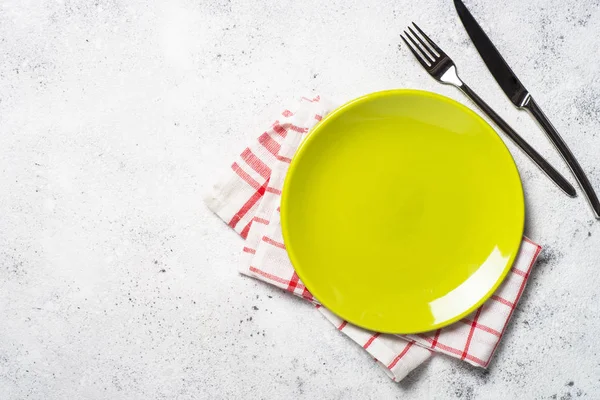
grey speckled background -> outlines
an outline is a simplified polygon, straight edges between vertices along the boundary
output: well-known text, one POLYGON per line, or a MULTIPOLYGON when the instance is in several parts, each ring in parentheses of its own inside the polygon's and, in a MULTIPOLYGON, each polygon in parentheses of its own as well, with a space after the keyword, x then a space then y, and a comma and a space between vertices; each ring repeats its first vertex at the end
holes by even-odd
MULTIPOLYGON (((0 399, 119 399, 276 398, 551 399, 600 398, 600 271, 600 222, 594 222, 582 196, 573 201, 560 193, 520 152, 513 152, 524 180, 527 202, 527 234, 546 246, 505 339, 488 373, 439 356, 396 385, 363 352, 338 333, 308 305, 277 290, 238 275, 236 264, 242 242, 201 203, 201 196, 215 174, 293 98, 315 92, 342 101, 375 90, 408 86, 435 91, 469 104, 457 90, 434 83, 406 51, 397 51, 399 30, 411 20, 418 21, 457 62, 461 76, 563 172, 568 171, 529 116, 514 109, 491 78, 459 22, 450 0, 299 1, 185 0, 147 2, 140 0, 53 1, 3 0, 0 5, 0 399)), ((600 2, 596 0, 467 1, 468 5, 571 146, 600 191, 600 71, 596 56, 600 51, 600 2)))

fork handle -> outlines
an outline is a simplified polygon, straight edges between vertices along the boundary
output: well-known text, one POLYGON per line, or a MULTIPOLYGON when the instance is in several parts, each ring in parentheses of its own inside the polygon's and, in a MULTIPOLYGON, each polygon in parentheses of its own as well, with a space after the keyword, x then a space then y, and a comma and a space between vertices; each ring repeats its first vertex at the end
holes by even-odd
POLYGON ((457 87, 470 98, 489 118, 493 120, 496 125, 502 129, 511 140, 526 153, 532 161, 558 186, 568 195, 572 197, 576 197, 576 192, 573 186, 553 167, 532 147, 502 118, 483 100, 467 85, 463 84, 457 87))
POLYGON ((526 100, 522 107, 529 111, 533 117, 537 120, 549 138, 568 165, 580 186, 583 190, 594 212, 596 218, 600 220, 600 202, 591 184, 582 168, 567 145, 535 101, 530 95, 526 100))

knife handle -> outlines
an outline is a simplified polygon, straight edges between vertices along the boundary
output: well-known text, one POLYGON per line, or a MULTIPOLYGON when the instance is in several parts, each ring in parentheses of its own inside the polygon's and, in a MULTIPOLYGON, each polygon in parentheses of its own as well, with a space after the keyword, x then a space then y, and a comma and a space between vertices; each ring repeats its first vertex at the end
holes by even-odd
POLYGON ((557 185, 568 195, 572 197, 576 197, 576 192, 573 186, 553 167, 532 147, 502 118, 483 100, 467 85, 463 83, 459 88, 491 119, 498 125, 515 144, 522 149, 527 156, 557 185))
POLYGON ((577 181, 584 192, 594 212, 596 218, 600 220, 600 202, 591 184, 583 170, 571 151, 560 135, 532 97, 528 96, 522 106, 536 119, 571 170, 577 181))

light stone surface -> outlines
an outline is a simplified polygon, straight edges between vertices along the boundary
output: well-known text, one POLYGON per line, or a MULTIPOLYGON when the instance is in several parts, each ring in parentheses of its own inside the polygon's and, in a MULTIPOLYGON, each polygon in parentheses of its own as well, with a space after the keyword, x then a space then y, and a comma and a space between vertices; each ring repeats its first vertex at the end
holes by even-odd
MULTIPOLYGON (((491 369, 485 372, 444 356, 436 357, 399 384, 391 382, 369 357, 302 301, 237 273, 237 259, 243 242, 203 205, 201 197, 219 170, 298 96, 317 93, 341 102, 375 90, 409 87, 435 91, 472 106, 456 89, 438 84, 423 71, 406 49, 398 49, 399 31, 411 21, 417 21, 457 63, 460 75, 562 172, 569 171, 531 118, 513 107, 491 77, 461 25, 450 0, 304 0, 174 0, 170 1, 114 0, 2 0, 0 12, 0 399, 217 399, 221 398, 442 399, 600 399, 600 222, 595 222, 583 196, 569 200, 527 159, 509 143, 522 175, 527 201, 527 235, 546 246, 491 369)), ((596 55, 600 53, 600 2, 596 0, 468 0, 469 7, 568 142, 596 188, 600 190, 600 73, 596 55)))

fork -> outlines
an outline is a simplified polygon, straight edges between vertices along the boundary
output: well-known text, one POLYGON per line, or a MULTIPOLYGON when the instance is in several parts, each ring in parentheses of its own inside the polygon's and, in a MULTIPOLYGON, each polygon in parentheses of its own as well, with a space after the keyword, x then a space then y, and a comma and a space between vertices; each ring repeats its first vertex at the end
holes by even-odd
POLYGON ((404 36, 400 35, 403 41, 426 71, 435 79, 445 84, 452 85, 459 89, 468 97, 499 127, 503 130, 506 134, 543 172, 569 196, 576 197, 576 192, 573 186, 532 147, 503 119, 483 100, 467 85, 459 77, 454 62, 413 22, 414 28, 419 32, 420 36, 408 25, 408 32, 404 30, 404 36))

